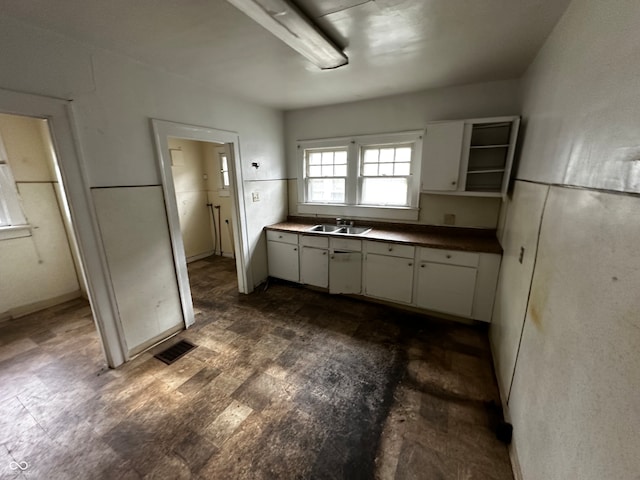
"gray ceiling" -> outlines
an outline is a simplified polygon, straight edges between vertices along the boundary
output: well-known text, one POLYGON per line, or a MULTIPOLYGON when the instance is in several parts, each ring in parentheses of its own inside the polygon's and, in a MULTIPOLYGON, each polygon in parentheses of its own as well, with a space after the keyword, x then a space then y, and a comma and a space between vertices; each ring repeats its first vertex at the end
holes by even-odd
POLYGON ((346 50, 350 64, 337 70, 321 71, 224 0, 0 0, 1 13, 78 40, 124 54, 143 62, 196 80, 259 103, 286 109, 342 102, 438 87, 520 77, 571 0, 297 0, 297 4, 346 50))

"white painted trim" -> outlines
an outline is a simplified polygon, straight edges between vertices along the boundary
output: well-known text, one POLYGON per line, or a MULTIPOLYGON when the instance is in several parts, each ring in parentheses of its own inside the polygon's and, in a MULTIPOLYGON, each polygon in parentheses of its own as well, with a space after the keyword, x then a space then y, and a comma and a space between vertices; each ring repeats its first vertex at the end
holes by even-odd
POLYGON ((215 250, 210 250, 212 251, 207 251, 203 253, 191 256, 186 258, 187 263, 190 263, 206 258, 215 254, 215 250))
POLYGON ((230 171, 230 186, 231 210, 236 256, 236 265, 238 276, 238 288, 241 293, 250 293, 253 289, 249 254, 250 250, 246 229, 246 212, 244 202, 244 188, 240 158, 240 138, 236 132, 178 123, 156 119, 151 120, 158 158, 158 162, 164 195, 176 273, 185 323, 187 327, 194 323, 194 314, 185 253, 180 227, 167 138, 172 137, 206 142, 231 144, 229 161, 230 171))
POLYGON ((64 184, 82 262, 86 275, 89 299, 106 358, 110 367, 116 367, 128 360, 128 352, 108 270, 105 253, 96 218, 95 210, 84 163, 73 114, 72 102, 46 97, 9 91, 0 89, 0 112, 47 119, 53 145, 58 161, 61 179, 64 184))
POLYGON ((328 216, 336 216, 371 219, 371 218, 380 219, 405 220, 417 220, 419 215, 419 208, 411 207, 390 207, 368 206, 344 205, 298 203, 298 212, 301 214, 314 214, 328 216))
POLYGON ((67 302, 78 298, 82 298, 82 290, 76 290, 71 292, 29 304, 14 308, 2 314, 2 318, 8 317, 6 318, 9 320, 17 319, 35 312, 67 302))
POLYGON ((5 240, 17 238, 27 237, 32 235, 31 226, 27 224, 28 225, 10 226, 4 226, 0 227, 0 241, 5 240))

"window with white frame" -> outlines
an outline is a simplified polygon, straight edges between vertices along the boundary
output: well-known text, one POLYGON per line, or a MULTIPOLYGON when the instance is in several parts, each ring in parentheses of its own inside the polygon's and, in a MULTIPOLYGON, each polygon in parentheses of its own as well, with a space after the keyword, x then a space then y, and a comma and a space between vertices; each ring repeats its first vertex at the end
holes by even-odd
POLYGON ((347 147, 339 147, 341 148, 317 149, 306 149, 304 155, 305 170, 306 196, 308 202, 315 203, 327 203, 334 204, 345 203, 346 199, 347 165, 347 147))
POLYGON ((228 189, 230 184, 229 170, 228 159, 227 155, 224 152, 219 154, 220 163, 221 185, 223 189, 228 189))
POLYGON ((1 134, 0 134, 0 228, 7 227, 26 226, 27 222, 23 213, 18 193, 12 172, 9 165, 6 151, 1 134))
POLYGON ((298 182, 300 191, 298 210, 302 213, 360 215, 374 215, 383 218, 417 218, 422 132, 404 132, 395 134, 370 135, 333 139, 301 141, 299 145, 301 168, 298 182))
POLYGON ((360 203, 364 205, 381 205, 404 206, 410 205, 409 193, 410 189, 412 154, 412 143, 402 145, 364 146, 360 148, 360 203))

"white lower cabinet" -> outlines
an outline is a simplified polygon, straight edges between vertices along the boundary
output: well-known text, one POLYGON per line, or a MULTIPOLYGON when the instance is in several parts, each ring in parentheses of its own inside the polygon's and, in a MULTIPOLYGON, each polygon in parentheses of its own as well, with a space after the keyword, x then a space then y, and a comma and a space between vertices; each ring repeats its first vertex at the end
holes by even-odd
POLYGON ((435 311, 467 317, 472 315, 477 269, 473 267, 451 265, 428 262, 420 262, 417 276, 416 303, 418 307, 435 311))
POLYGON ((367 253, 365 262, 364 273, 366 288, 366 295, 396 302, 407 303, 411 303, 412 298, 413 276, 413 259, 367 253))
POLYGON ((329 288, 330 293, 339 294, 360 294, 362 290, 362 241, 357 239, 334 238, 330 238, 330 247, 329 288))
POLYGON ((501 258, 499 254, 482 253, 419 247, 404 244, 375 241, 365 241, 335 237, 303 235, 267 230, 269 275, 278 278, 329 289, 330 294, 360 294, 384 300, 413 306, 434 312, 439 312, 489 322, 491 318, 501 258))
POLYGON ((298 235, 294 234, 274 231, 267 231, 267 244, 268 266, 269 275, 278 278, 294 282, 299 282, 299 263, 298 240, 298 235))
POLYGON ((301 250, 300 269, 300 282, 304 284, 325 288, 329 286, 329 267, 328 250, 320 248, 302 246, 301 250))
POLYGON ((323 236, 300 235, 299 239, 300 243, 300 283, 325 288, 327 288, 329 283, 329 264, 328 251, 329 241, 327 237, 323 236))
POLYGON ((329 287, 330 293, 341 294, 360 294, 362 281, 362 256, 361 252, 356 252, 338 251, 330 254, 330 274, 329 287))

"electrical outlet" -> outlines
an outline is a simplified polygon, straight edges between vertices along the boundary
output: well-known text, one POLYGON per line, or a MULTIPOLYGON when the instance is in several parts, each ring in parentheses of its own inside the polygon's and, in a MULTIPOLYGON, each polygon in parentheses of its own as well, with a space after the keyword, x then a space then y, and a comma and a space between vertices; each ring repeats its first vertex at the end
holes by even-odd
POLYGON ((252 192, 252 201, 255 202, 259 202, 260 200, 259 192, 252 192))
POLYGON ((444 214, 444 224, 447 225, 455 225, 456 219, 456 215, 454 214, 444 214))

